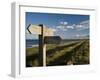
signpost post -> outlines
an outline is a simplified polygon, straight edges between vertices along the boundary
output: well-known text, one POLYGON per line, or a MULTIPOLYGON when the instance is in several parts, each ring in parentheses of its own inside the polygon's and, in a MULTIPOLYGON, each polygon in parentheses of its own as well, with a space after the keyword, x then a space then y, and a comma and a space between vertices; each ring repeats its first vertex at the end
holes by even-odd
POLYGON ((40 66, 46 66, 46 62, 45 57, 46 53, 45 48, 46 48, 44 42, 44 31, 43 33, 44 29, 43 31, 44 28, 42 24, 38 25, 41 27, 41 34, 39 36, 39 62, 40 66))
POLYGON ((39 62, 40 66, 46 66, 46 44, 59 44, 61 42, 61 38, 58 36, 54 36, 54 31, 50 28, 45 27, 43 24, 38 25, 34 25, 30 24, 27 28, 28 32, 31 34, 38 34, 39 38, 39 62))

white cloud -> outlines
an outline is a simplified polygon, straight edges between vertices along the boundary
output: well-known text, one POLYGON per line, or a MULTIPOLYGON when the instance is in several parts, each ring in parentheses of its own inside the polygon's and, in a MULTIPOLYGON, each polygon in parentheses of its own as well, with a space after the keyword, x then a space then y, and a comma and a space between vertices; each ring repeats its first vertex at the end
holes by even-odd
POLYGON ((74 26, 73 25, 69 26, 71 25, 61 26, 61 25, 56 27, 59 29, 67 29, 65 30, 70 29, 74 29, 74 26))
POLYGON ((63 22, 64 25, 67 25, 69 23, 67 22, 63 22))
POLYGON ((57 26, 58 29, 63 29, 65 27, 63 26, 57 26))
POLYGON ((56 27, 63 30, 72 29, 74 29, 75 25, 76 24, 70 25, 68 25, 68 22, 62 21, 61 21, 59 26, 56 27))
POLYGON ((61 21, 60 24, 63 25, 67 25, 69 23, 67 22, 63 21, 65 22, 61 21))
POLYGON ((76 25, 76 28, 82 28, 84 26, 82 25, 76 25))
POLYGON ((83 21, 78 24, 76 24, 68 25, 68 22, 62 22, 64 21, 60 22, 60 23, 57 27, 56 25, 56 29, 65 31, 69 29, 75 29, 80 31, 81 30, 88 29, 89 27, 89 20, 85 20, 87 21, 83 21))
POLYGON ((62 31, 67 31, 67 29, 63 28, 62 31))
POLYGON ((59 25, 61 26, 56 26, 56 30, 59 31, 57 30, 67 31, 67 30, 66 26, 59 25))
POLYGON ((48 28, 50 29, 54 32, 57 30, 53 28, 48 28))
POLYGON ((67 29, 74 29, 74 28, 73 24, 72 26, 66 26, 67 29))
POLYGON ((61 24, 63 24, 62 20, 60 23, 61 24))
POLYGON ((81 35, 78 34, 75 35, 78 39, 81 35))
POLYGON ((89 34, 77 34, 75 35, 74 36, 74 37, 80 39, 78 38, 82 39, 86 39, 89 38, 89 34))
POLYGON ((79 30, 84 30, 89 28, 89 20, 84 21, 80 22, 77 26, 76 24, 76 29, 79 30))
POLYGON ((81 24, 85 25, 83 24, 89 24, 89 20, 85 20, 87 21, 83 21, 79 24, 83 25, 81 24))

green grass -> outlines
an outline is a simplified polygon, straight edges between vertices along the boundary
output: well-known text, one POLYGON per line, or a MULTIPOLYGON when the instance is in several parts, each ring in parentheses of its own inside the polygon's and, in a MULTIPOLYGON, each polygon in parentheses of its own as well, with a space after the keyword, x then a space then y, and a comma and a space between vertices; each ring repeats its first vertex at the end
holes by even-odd
MULTIPOLYGON (((61 57, 64 57, 66 55, 66 61, 68 57, 70 59, 72 55, 73 50, 78 46, 80 46, 83 42, 82 40, 81 42, 75 45, 72 46, 66 47, 61 50, 60 51, 58 50, 58 51, 55 51, 53 55, 49 57, 47 56, 47 63, 49 65, 49 64, 54 62, 55 65, 55 61, 57 64, 59 64, 59 62, 57 62, 57 59, 59 61, 59 59, 61 59, 61 57)), ((66 62, 67 63, 67 61, 66 62)), ((60 60, 61 61, 61 60, 60 60)))
POLYGON ((33 47, 31 48, 26 48, 26 55, 29 56, 36 54, 37 54, 39 49, 37 48, 39 47, 33 47))

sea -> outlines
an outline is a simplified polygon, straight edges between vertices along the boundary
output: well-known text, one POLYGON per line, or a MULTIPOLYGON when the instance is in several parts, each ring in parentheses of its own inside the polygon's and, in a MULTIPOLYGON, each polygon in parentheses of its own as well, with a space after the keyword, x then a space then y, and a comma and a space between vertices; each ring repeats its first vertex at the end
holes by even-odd
MULTIPOLYGON (((39 46, 39 40, 37 39, 32 40, 34 39, 30 40, 32 39, 30 39, 27 39, 26 42, 26 47, 28 48, 35 47, 39 46)), ((61 40, 63 41, 59 44, 61 45, 65 45, 75 42, 80 41, 78 40, 73 40, 69 39, 71 40, 61 40)))
POLYGON ((38 46, 39 42, 39 40, 33 40, 27 39, 26 42, 26 46, 27 48, 34 47, 38 46))

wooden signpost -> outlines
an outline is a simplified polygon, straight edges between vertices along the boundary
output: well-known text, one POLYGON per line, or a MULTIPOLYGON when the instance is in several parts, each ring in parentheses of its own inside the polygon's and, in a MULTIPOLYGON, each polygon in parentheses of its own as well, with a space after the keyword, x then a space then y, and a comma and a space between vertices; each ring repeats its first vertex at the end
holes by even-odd
POLYGON ((27 30, 28 30, 30 34, 37 34, 39 37, 39 62, 40 66, 46 66, 46 44, 57 44, 61 42, 61 38, 58 36, 54 36, 54 32, 53 29, 45 27, 43 24, 38 25, 34 25, 30 24, 27 28, 27 30))

